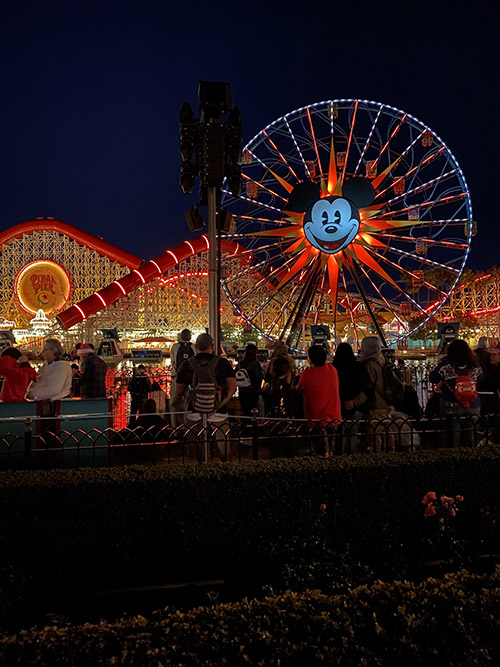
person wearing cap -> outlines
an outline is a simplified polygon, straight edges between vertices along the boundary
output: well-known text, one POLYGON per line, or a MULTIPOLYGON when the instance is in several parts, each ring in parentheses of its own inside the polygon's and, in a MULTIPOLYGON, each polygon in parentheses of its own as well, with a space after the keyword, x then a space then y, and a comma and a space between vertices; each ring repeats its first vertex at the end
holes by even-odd
MULTIPOLYGON (((237 387, 234 369, 226 358, 214 355, 214 340, 207 332, 198 336, 195 343, 196 353, 194 358, 197 362, 218 360, 214 370, 215 379, 220 391, 220 400, 216 412, 208 415, 208 421, 214 428, 214 434, 217 441, 220 458, 224 460, 231 460, 230 447, 226 440, 228 417, 228 404, 237 387)), ((195 371, 190 359, 182 364, 178 370, 176 378, 176 386, 177 396, 184 397, 188 387, 192 386, 195 371)), ((202 415, 193 411, 192 407, 188 405, 188 412, 186 422, 187 426, 192 427, 196 424, 201 424, 202 415)), ((191 430, 191 433, 199 443, 200 437, 191 430)))
POLYGON ((176 413, 184 412, 184 401, 182 397, 178 397, 176 389, 176 377, 178 369, 185 360, 192 357, 196 354, 196 350, 195 346, 191 341, 192 332, 188 329, 184 329, 179 333, 180 341, 173 344, 170 351, 171 369, 171 375, 170 398, 169 405, 171 413, 170 417, 171 425, 175 428, 184 423, 184 416, 176 413))
POLYGON ((44 342, 41 355, 45 362, 38 372, 37 380, 33 382, 29 386, 26 397, 35 400, 52 401, 68 397, 70 395, 72 380, 71 364, 63 359, 63 349, 59 340, 47 338, 44 342))
POLYGON ((106 383, 107 365, 101 358, 97 356, 93 348, 87 342, 80 345, 77 353, 82 362, 82 368, 80 380, 80 397, 83 399, 100 399, 106 397, 106 383))

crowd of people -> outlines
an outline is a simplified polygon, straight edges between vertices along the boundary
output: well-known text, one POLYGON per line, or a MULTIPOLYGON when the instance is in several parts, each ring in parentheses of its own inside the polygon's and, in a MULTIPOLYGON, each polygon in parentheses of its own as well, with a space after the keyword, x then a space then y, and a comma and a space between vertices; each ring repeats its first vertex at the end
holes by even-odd
MULTIPOLYGON (((488 346, 488 340, 483 336, 474 352, 464 340, 456 339, 447 344, 438 363, 428 376, 433 388, 428 404, 421 407, 404 364, 398 365, 382 347, 378 336, 368 336, 362 339, 358 356, 349 343, 339 342, 331 359, 324 344, 313 344, 308 350, 307 368, 300 370, 284 342, 275 342, 270 359, 263 359, 256 345, 249 342, 235 367, 224 355, 215 355, 213 338, 205 332, 191 342, 191 332, 185 328, 171 350, 171 379, 170 392, 148 373, 144 365, 135 367, 126 387, 130 397, 130 414, 128 427, 158 432, 167 425, 175 428, 184 424, 196 440, 196 425, 212 424, 221 457, 229 456, 224 442, 228 427, 228 409, 238 391, 239 412, 249 427, 249 418, 257 416, 280 420, 303 419, 312 428, 328 429, 321 448, 326 457, 332 453, 335 438, 342 452, 352 453, 357 449, 358 422, 370 420, 378 422, 370 449, 390 451, 399 446, 419 445, 418 433, 408 426, 409 421, 415 424, 425 411, 425 417, 448 418, 452 425, 451 445, 471 445, 474 437, 473 428, 463 428, 463 418, 474 419, 481 414, 497 414, 500 408, 500 348, 488 346), (383 426, 388 418, 397 428, 383 426)), ((91 344, 79 344, 72 355, 81 363, 71 363, 66 359, 60 341, 48 338, 45 342, 41 353, 44 363, 37 373, 20 350, 8 346, 0 356, 0 374, 3 378, 0 400, 6 402, 30 399, 47 403, 64 397, 106 398, 106 364, 95 352, 91 344)))

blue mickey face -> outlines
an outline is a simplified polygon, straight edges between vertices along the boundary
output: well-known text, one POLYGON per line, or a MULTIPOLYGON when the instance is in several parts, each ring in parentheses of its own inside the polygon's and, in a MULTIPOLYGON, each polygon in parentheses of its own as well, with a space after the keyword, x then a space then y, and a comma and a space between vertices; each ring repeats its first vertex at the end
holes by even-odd
POLYGON ((304 233, 309 243, 325 254, 335 254, 350 244, 358 232, 360 224, 359 213, 350 201, 341 197, 329 197, 316 200, 305 212, 303 224, 304 233))

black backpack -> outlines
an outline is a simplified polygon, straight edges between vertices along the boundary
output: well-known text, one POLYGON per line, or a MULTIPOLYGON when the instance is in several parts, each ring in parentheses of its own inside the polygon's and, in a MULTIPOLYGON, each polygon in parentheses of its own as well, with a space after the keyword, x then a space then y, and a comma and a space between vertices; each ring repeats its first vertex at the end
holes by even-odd
POLYGON ((388 361, 382 366, 382 370, 384 385, 384 397, 387 403, 395 407, 399 406, 403 402, 405 395, 405 387, 398 370, 392 362, 388 361))
POLYGON ((176 356, 176 366, 175 366, 177 373, 180 368, 183 362, 189 359, 194 356, 193 346, 190 342, 186 341, 181 341, 178 348, 176 356))
POLYGON ((194 356, 188 362, 193 370, 193 376, 191 382, 191 388, 188 397, 188 408, 194 412, 205 413, 211 413, 216 411, 220 401, 221 388, 217 384, 215 370, 219 361, 219 357, 215 356, 210 359, 197 360, 194 356))

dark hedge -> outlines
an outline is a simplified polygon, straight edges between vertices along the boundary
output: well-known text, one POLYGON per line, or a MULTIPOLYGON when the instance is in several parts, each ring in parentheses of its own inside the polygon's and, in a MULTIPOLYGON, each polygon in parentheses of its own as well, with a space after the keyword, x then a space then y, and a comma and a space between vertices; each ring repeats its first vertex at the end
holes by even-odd
POLYGON ((381 583, 356 588, 344 595, 326 596, 317 591, 300 594, 288 593, 281 596, 199 608, 186 613, 178 612, 155 618, 135 617, 106 623, 36 628, 0 638, 0 664, 5 665, 71 665, 75 667, 90 665, 140 665, 144 667, 164 665, 261 665, 329 665, 371 667, 378 665, 477 666, 498 665, 500 658, 500 572, 489 576, 475 576, 463 571, 440 580, 430 579, 416 585, 409 582, 381 583))
POLYGON ((259 579, 261 584, 271 583, 275 572, 283 565, 283 553, 310 536, 320 505, 326 504, 325 524, 336 553, 349 553, 351 559, 367 565, 381 577, 409 576, 423 561, 444 555, 434 553, 429 523, 423 520, 422 496, 429 490, 466 497, 456 522, 457 534, 468 554, 500 553, 500 540, 497 528, 500 504, 500 452, 495 447, 327 459, 304 457, 290 460, 190 466, 168 466, 42 471, 16 471, 0 474, 0 587, 3 618, 13 619, 17 609, 34 608, 43 599, 114 587, 218 578, 259 579))

